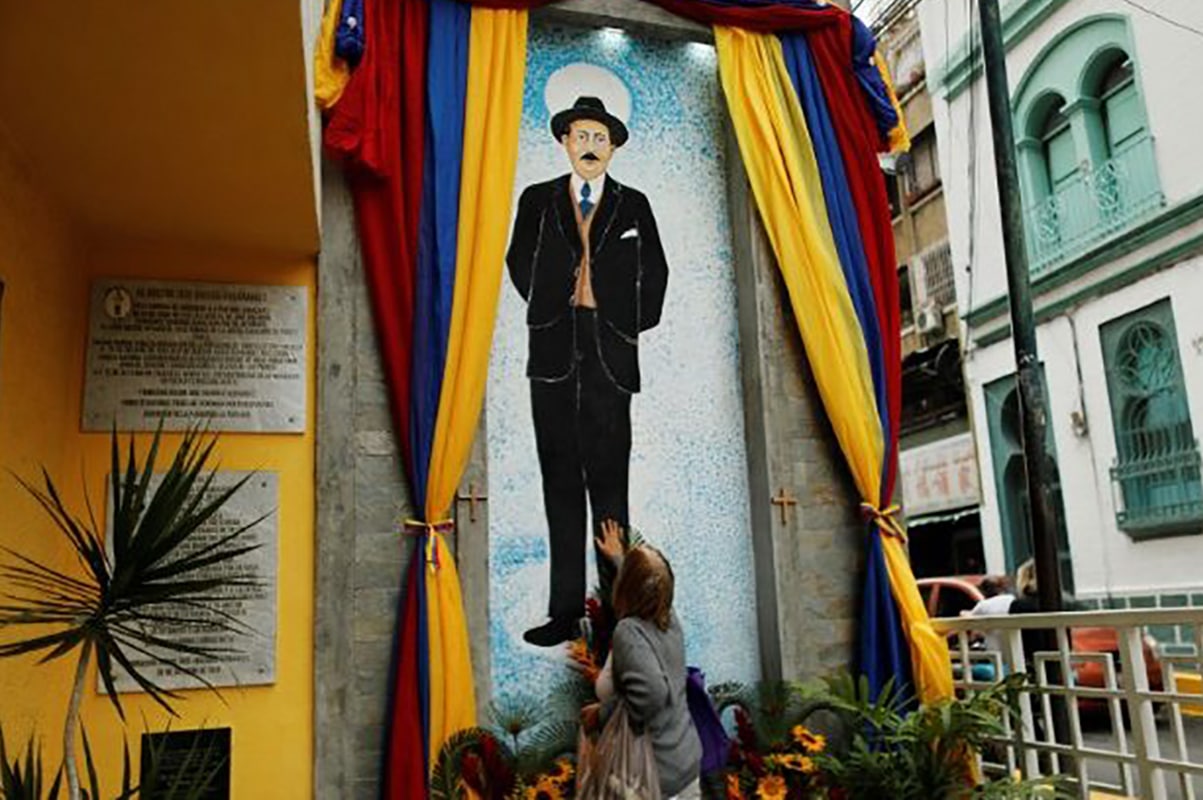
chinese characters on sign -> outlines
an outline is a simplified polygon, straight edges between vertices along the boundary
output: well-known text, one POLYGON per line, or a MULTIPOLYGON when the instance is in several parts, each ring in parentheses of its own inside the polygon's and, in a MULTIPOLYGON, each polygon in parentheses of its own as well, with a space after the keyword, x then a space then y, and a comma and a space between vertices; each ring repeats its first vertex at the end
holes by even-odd
POLYGON ((85 431, 107 431, 115 424, 119 430, 155 430, 161 419, 165 430, 178 430, 200 423, 215 431, 303 433, 306 420, 306 343, 307 291, 306 287, 143 281, 99 280, 92 287, 83 418, 85 431))
POLYGON ((904 451, 899 455, 904 509, 908 517, 974 506, 980 503, 979 477, 972 434, 966 433, 904 451))
MULTIPOLYGON (((238 537, 238 544, 259 547, 233 560, 214 565, 196 577, 212 577, 214 573, 252 580, 255 585, 232 587, 212 611, 190 606, 164 610, 163 615, 190 619, 217 618, 218 613, 231 616, 248 631, 221 631, 202 624, 184 633, 159 631, 160 637, 169 635, 183 643, 232 651, 216 661, 171 651, 170 659, 202 675, 215 687, 274 684, 276 623, 278 473, 256 472, 207 523, 190 536, 186 545, 192 552, 210 546, 257 520, 262 520, 238 537)), ((199 688, 204 685, 194 678, 173 668, 157 666, 146 656, 126 650, 133 663, 157 684, 169 689, 199 688)), ((218 471, 205 497, 215 496, 246 476, 246 472, 218 471)), ((139 691, 138 685, 118 666, 115 683, 119 692, 139 691)), ((156 475, 149 488, 150 497, 161 478, 156 475)), ((107 517, 111 531, 111 497, 107 517)))

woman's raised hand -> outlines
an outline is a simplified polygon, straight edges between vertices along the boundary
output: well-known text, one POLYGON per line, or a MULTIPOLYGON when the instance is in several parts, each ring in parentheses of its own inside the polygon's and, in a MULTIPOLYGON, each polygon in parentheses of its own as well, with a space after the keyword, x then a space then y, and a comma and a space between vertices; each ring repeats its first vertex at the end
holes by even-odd
POLYGON ((622 529, 618 522, 612 519, 606 519, 601 522, 601 536, 595 536, 595 544, 599 552, 616 564, 622 560, 624 552, 622 529))

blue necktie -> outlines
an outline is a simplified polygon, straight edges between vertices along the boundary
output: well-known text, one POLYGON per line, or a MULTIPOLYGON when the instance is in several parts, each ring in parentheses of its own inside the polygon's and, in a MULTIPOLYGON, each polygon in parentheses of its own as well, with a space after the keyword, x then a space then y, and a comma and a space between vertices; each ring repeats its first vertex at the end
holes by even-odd
POLYGON ((591 194, 591 187, 587 182, 582 184, 580 191, 580 200, 579 204, 582 217, 588 217, 590 212, 595 204, 589 199, 591 194))

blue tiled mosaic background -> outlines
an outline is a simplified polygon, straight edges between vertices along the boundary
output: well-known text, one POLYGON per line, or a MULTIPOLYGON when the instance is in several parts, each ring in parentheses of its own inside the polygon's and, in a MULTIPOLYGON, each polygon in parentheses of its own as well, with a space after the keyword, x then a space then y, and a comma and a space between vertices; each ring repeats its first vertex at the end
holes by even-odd
MULTIPOLYGON (((725 154, 714 48, 702 44, 632 39, 612 31, 587 31, 535 25, 531 29, 515 197, 527 185, 568 172, 565 151, 550 135, 543 89, 552 73, 570 63, 585 62, 611 69, 625 84, 631 96, 630 140, 610 164, 613 177, 649 195, 671 269, 662 323, 640 339, 643 392, 634 398, 631 476, 631 521, 671 558, 678 579, 677 608, 686 631, 689 662, 704 668, 710 682, 757 679, 759 673, 742 404, 739 377, 736 302, 725 188, 725 154)), ((507 278, 502 293, 488 383, 492 675, 495 695, 545 692, 564 676, 564 652, 528 647, 521 632, 545 618, 548 586, 546 528, 524 366, 527 343, 523 304, 507 278)))

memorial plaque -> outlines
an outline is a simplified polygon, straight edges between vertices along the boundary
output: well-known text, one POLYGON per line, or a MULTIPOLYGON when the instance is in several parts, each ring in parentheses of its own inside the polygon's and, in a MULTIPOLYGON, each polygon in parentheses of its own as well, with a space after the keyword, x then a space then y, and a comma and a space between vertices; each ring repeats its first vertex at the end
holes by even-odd
POLYGON ((142 734, 139 796, 144 800, 166 800, 185 796, 199 800, 230 800, 231 750, 231 728, 219 728, 142 734))
POLYGON ((302 433, 306 422, 306 333, 308 292, 306 287, 103 279, 92 285, 83 418, 84 431, 107 431, 115 424, 119 430, 155 430, 161 421, 165 430, 179 430, 200 423, 215 431, 302 433))
MULTIPOLYGON (((263 520, 240 536, 239 544, 260 546, 236 559, 215 565, 197 575, 220 574, 252 579, 257 586, 232 588, 214 607, 249 628, 249 632, 216 630, 203 625, 181 631, 177 625, 169 629, 153 622, 146 623, 156 635, 186 644, 231 649, 234 653, 216 660, 170 651, 170 660, 204 676, 214 687, 274 684, 278 518, 278 475, 273 472, 257 472, 186 543, 192 551, 204 548, 258 519, 263 520)), ((167 689, 204 688, 204 683, 181 671, 156 664, 155 660, 127 648, 125 652, 135 666, 155 683, 167 689)), ((217 472, 207 495, 216 495, 248 474, 244 472, 217 472)), ((120 692, 139 692, 141 687, 118 665, 114 664, 116 689, 120 692)), ((171 609, 165 616, 202 619, 206 612, 191 606, 171 609)), ((107 516, 111 543, 111 495, 107 516)), ((161 479, 157 474, 150 484, 151 494, 161 479)), ((208 612, 215 620, 217 613, 208 612)))

